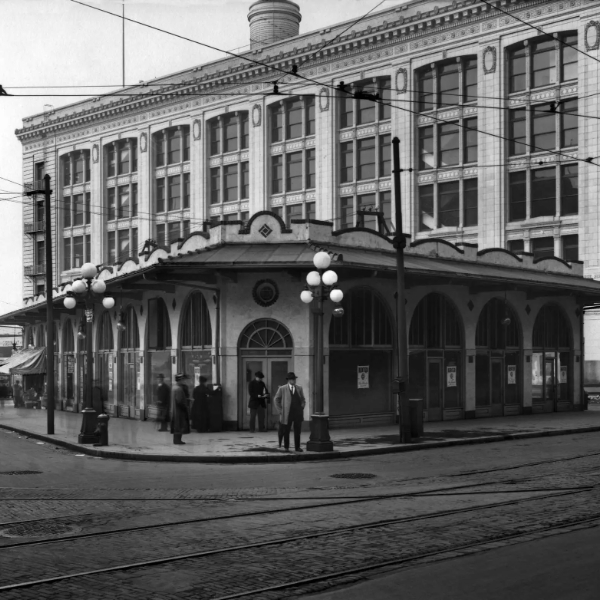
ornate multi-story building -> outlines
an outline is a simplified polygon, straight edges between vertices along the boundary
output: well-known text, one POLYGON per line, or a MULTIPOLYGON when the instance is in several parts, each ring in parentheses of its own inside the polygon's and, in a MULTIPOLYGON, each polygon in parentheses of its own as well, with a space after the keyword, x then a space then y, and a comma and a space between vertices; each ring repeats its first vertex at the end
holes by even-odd
POLYGON ((118 306, 95 315, 95 372, 110 414, 136 419, 154 416, 154 376, 184 371, 223 384, 225 425, 241 429, 248 423, 246 384, 254 371, 263 370, 271 391, 293 369, 313 394, 315 333, 313 313, 298 299, 316 248, 329 250, 344 293, 345 317, 333 321, 329 305, 325 315, 325 406, 333 425, 392 422, 396 413, 392 382, 396 368, 393 234, 396 221, 392 180, 392 137, 400 138, 401 188, 404 231, 409 240, 406 257, 410 398, 423 398, 428 420, 583 408, 583 309, 600 297, 599 208, 600 141, 597 116, 600 63, 600 8, 593 0, 508 0, 500 2, 413 0, 370 15, 354 25, 347 22, 299 35, 300 7, 289 0, 257 1, 250 8, 251 50, 127 89, 127 96, 104 95, 25 119, 17 135, 23 145, 24 182, 38 182, 46 172, 53 178, 52 223, 44 223, 41 195, 24 206, 25 306, 1 320, 26 324, 25 340, 43 344, 45 227, 53 229, 58 395, 65 410, 81 407, 83 362, 75 333, 82 315, 62 308, 62 299, 82 262, 96 263, 118 306), (369 371, 368 387, 357 387, 358 366, 369 371))

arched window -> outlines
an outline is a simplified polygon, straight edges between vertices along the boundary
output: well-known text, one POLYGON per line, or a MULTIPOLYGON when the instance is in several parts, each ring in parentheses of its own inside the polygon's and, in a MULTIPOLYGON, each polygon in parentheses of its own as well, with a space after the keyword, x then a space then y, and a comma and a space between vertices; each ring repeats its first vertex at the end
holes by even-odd
POLYGON ((240 339, 240 349, 243 354, 258 354, 262 353, 267 354, 273 351, 289 349, 288 352, 292 350, 293 344, 291 335, 289 331, 285 326, 278 322, 270 319, 260 319, 247 326, 242 333, 240 339))
POLYGON ((199 348, 210 347, 212 344, 212 333, 209 314, 207 305, 203 295, 200 291, 192 293, 184 310, 181 333, 181 346, 184 348, 199 348))
POLYGON ((332 319, 329 332, 329 345, 342 346, 393 346, 394 329, 386 308, 380 297, 372 290, 368 288, 356 288, 347 293, 342 302, 344 313, 343 317, 332 319))
POLYGON ((139 348, 139 332, 137 318, 134 307, 132 306, 128 306, 125 313, 125 329, 121 331, 120 338, 120 345, 122 349, 135 349, 139 348))
POLYGON ((560 403, 570 403, 572 398, 572 338, 570 325, 563 312, 557 305, 547 304, 539 311, 534 325, 532 341, 533 350, 531 363, 532 367, 532 386, 533 408, 537 411, 550 412, 559 410, 560 403))
POLYGON ((172 370, 171 349, 172 343, 170 322, 167 306, 162 298, 153 298, 148 300, 148 348, 149 376, 146 387, 147 393, 146 398, 151 399, 147 403, 147 416, 154 419, 158 414, 156 407, 158 403, 158 396, 157 377, 161 374, 168 385, 171 380, 172 370), (148 405, 153 405, 152 409, 148 405))
POLYGON ((171 339, 171 331, 168 311, 163 299, 159 298, 155 298, 148 301, 149 312, 148 315, 148 320, 151 325, 148 331, 148 348, 152 350, 158 350, 170 348, 172 344, 171 339))
POLYGON ((462 416, 463 380, 463 355, 464 339, 462 322, 456 308, 444 295, 432 293, 424 297, 416 307, 409 327, 409 398, 424 398, 427 420, 440 420, 448 418, 458 418, 462 416))
POLYGON ((477 349, 476 360, 476 406, 480 416, 498 416, 506 414, 518 414, 521 397, 522 382, 521 340, 519 322, 516 314, 506 302, 498 298, 493 298, 484 307, 479 317, 475 336, 477 349))

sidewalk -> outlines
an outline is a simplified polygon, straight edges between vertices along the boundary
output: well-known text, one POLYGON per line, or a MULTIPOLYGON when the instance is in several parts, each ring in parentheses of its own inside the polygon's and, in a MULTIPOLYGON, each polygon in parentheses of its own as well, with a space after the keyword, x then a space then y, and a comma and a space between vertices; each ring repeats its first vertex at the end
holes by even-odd
MULTIPOLYGON (((229 463, 236 462, 290 462, 302 460, 320 460, 401 452, 479 443, 600 431, 600 405, 592 405, 588 411, 429 423, 425 423, 425 435, 409 444, 398 444, 398 426, 338 429, 330 430, 335 451, 327 453, 287 453, 278 448, 276 431, 253 434, 247 431, 208 433, 192 433, 183 437, 186 443, 182 446, 173 446, 171 434, 157 431, 155 422, 112 418, 109 423, 109 446, 97 448, 92 445, 81 445, 76 442, 82 419, 81 414, 55 411, 55 436, 46 435, 47 414, 45 410, 26 409, 0 405, 0 428, 13 431, 85 454, 107 458, 152 461, 229 463)), ((303 432, 303 448, 310 435, 303 432)))

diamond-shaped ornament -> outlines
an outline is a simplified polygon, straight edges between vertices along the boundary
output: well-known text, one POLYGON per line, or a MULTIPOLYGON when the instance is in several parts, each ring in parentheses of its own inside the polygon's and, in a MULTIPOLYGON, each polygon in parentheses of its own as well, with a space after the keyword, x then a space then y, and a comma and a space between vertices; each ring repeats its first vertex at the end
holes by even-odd
POLYGON ((259 233, 265 238, 266 238, 272 233, 272 229, 266 224, 265 224, 259 229, 259 233))

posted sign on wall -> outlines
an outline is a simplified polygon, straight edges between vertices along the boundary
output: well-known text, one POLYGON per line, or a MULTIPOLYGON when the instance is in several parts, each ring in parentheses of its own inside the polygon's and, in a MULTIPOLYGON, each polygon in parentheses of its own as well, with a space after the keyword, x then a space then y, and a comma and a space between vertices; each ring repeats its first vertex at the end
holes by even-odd
POLYGON ((357 372, 358 378, 357 385, 358 389, 365 389, 369 388, 369 366, 357 366, 357 372))
POLYGON ((456 387, 457 385, 457 367, 455 366, 447 366, 447 387, 456 387))
POLYGON ((508 385, 512 385, 516 384, 516 365, 508 365, 507 368, 507 383, 508 385))

